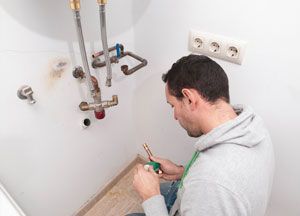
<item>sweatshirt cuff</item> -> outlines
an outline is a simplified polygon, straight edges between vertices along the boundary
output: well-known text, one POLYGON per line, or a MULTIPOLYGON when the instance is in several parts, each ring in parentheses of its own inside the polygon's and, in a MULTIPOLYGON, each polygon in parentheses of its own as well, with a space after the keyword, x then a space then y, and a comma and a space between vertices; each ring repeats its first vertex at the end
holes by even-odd
POLYGON ((156 215, 163 216, 168 216, 168 212, 165 204, 164 197, 161 195, 156 195, 146 200, 142 203, 143 208, 146 215, 147 216, 158 216, 156 215))

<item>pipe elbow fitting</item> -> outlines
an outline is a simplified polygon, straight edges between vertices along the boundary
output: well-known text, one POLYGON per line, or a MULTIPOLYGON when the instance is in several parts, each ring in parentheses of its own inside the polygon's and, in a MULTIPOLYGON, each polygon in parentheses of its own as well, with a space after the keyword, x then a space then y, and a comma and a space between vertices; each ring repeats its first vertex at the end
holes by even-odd
POLYGON ((127 75, 128 67, 128 65, 122 65, 121 67, 121 71, 126 75, 127 75))
POLYGON ((146 66, 148 63, 146 59, 145 58, 142 62, 143 66, 146 66))
POLYGON ((89 104, 86 102, 81 102, 79 105, 80 110, 83 111, 88 111, 89 109, 89 104))
POLYGON ((117 95, 113 95, 112 97, 111 106, 115 106, 118 105, 118 96, 117 95))
POLYGON ((108 108, 114 106, 116 106, 118 103, 118 97, 117 95, 113 95, 112 98, 112 100, 108 101, 103 101, 101 102, 101 106, 104 108, 108 108))

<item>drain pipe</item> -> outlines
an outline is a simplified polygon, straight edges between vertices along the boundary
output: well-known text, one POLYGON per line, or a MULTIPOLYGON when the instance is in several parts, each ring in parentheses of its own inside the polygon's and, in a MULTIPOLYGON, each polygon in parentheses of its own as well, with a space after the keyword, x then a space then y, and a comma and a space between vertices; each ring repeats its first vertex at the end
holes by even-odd
POLYGON ((77 33, 80 50, 83 66, 87 80, 92 96, 94 97, 95 91, 92 81, 88 63, 86 52, 83 35, 81 23, 80 10, 80 0, 70 0, 70 6, 74 13, 74 18, 76 26, 77 33))
POLYGON ((107 0, 97 0, 98 4, 99 4, 100 22, 101 35, 102 43, 105 59, 107 71, 106 86, 110 87, 111 86, 112 72, 111 66, 109 53, 107 41, 106 22, 105 10, 105 6, 107 2, 107 0))

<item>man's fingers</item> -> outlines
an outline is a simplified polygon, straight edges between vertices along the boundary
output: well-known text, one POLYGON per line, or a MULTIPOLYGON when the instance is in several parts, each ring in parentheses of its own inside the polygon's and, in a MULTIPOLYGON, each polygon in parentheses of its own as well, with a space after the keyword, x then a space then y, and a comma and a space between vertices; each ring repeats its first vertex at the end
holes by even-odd
POLYGON ((150 171, 149 170, 150 165, 146 164, 145 163, 144 168, 146 171, 150 171))
POLYGON ((139 165, 138 169, 143 169, 143 171, 147 171, 156 174, 154 175, 159 175, 154 171, 153 166, 149 165, 150 164, 145 164, 145 165, 140 167, 139 165))
POLYGON ((153 173, 155 172, 153 168, 153 166, 149 166, 148 172, 149 171, 153 173))
POLYGON ((164 160, 158 157, 150 156, 150 158, 149 156, 150 160, 160 163, 164 160))
POLYGON ((156 175, 158 174, 154 171, 153 166, 149 166, 149 171, 154 174, 156 175))
POLYGON ((161 178, 165 179, 166 180, 174 180, 178 177, 176 175, 172 175, 164 174, 165 173, 161 174, 161 178))

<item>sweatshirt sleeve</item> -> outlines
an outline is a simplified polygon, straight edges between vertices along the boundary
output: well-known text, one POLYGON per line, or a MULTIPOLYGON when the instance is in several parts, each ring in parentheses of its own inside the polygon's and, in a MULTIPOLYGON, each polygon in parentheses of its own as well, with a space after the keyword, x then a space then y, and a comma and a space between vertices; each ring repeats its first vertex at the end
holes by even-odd
POLYGON ((146 215, 147 216, 168 216, 168 212, 165 204, 164 197, 161 195, 157 195, 145 200, 142 204, 143 208, 146 215))
POLYGON ((195 180, 185 185, 185 190, 182 196, 180 207, 181 216, 206 216, 210 215, 219 216, 244 216, 248 215, 245 205, 237 195, 228 189, 216 183, 203 180, 195 180))

